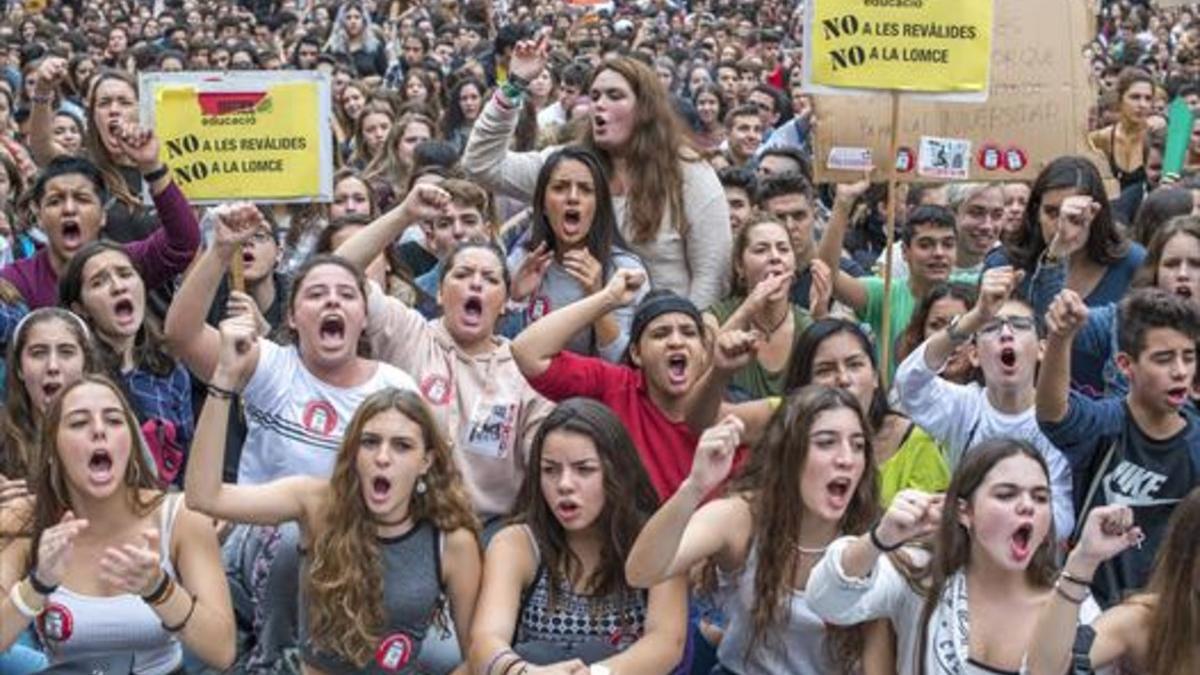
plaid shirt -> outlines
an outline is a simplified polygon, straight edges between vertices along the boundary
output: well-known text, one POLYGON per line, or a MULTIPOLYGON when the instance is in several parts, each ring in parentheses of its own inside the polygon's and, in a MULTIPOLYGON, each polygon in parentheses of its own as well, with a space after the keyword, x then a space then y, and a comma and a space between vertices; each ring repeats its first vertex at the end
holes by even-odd
POLYGON ((143 432, 157 462, 160 476, 171 479, 182 475, 183 456, 176 458, 177 465, 171 470, 170 463, 164 467, 164 457, 160 451, 161 442, 152 436, 156 428, 166 434, 165 424, 170 423, 174 431, 173 445, 179 453, 186 454, 194 433, 194 422, 192 409, 190 376, 185 368, 177 363, 172 371, 166 376, 159 376, 140 368, 122 374, 121 378, 139 420, 143 425, 143 432))

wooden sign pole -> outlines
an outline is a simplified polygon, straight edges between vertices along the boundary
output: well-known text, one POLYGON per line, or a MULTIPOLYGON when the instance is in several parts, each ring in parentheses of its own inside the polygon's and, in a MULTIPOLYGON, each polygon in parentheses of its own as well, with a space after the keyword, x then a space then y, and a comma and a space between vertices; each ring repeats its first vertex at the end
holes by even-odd
POLYGON ((880 342, 881 372, 884 389, 889 389, 891 382, 890 366, 892 345, 890 337, 891 309, 891 288, 893 280, 892 264, 895 235, 897 204, 897 156, 899 152, 899 122, 900 92, 893 89, 890 94, 891 102, 891 121, 887 176, 888 186, 888 195, 884 273, 881 333, 877 338, 880 342))
POLYGON ((245 293, 245 283, 244 279, 242 250, 239 245, 232 256, 230 268, 230 285, 232 290, 245 293))

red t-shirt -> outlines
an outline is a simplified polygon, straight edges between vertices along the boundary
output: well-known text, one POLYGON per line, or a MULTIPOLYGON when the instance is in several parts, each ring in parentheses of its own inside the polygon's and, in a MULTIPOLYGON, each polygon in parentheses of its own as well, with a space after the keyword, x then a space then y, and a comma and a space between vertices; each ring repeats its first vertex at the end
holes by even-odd
POLYGON ((624 424, 637 449, 651 481, 662 500, 669 498, 689 474, 695 449, 699 439, 684 422, 673 422, 656 406, 647 394, 643 375, 640 370, 612 364, 597 358, 582 356, 565 351, 555 356, 546 372, 530 381, 533 388, 548 399, 558 401, 577 396, 595 399, 609 407, 624 424))

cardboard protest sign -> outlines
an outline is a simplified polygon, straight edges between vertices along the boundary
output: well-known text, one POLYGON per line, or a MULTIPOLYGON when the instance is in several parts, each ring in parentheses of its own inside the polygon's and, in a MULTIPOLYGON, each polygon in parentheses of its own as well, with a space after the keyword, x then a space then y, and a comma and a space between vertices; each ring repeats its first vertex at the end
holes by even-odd
MULTIPOLYGON (((992 59, 988 100, 984 103, 962 103, 933 100, 918 94, 900 95, 897 164, 900 182, 947 180, 996 181, 1031 180, 1046 163, 1063 154, 1090 154, 1085 138, 1088 111, 1096 95, 1080 48, 1093 36, 1087 3, 1034 0, 1004 0, 995 4, 992 59), (936 177, 932 158, 922 176, 920 150, 935 151, 935 144, 923 143, 923 138, 960 142, 954 148, 971 148, 965 172, 960 167, 942 172, 953 176, 936 177)), ((845 156, 869 156, 876 167, 887 167, 891 130, 890 114, 891 94, 815 95, 813 104, 817 121, 813 166, 817 182, 861 180, 863 171, 843 169, 845 156)))
POLYGON ((241 199, 259 202, 328 201, 332 198, 332 143, 330 131, 330 84, 328 76, 307 72, 267 72, 241 71, 234 73, 151 73, 140 77, 142 123, 153 125, 161 141, 161 158, 170 169, 176 182, 192 203, 209 203, 241 199))
POLYGON ((805 84, 810 91, 831 93, 839 89, 880 89, 931 92, 978 92, 987 90, 992 42, 993 0, 809 0, 806 22, 805 84))

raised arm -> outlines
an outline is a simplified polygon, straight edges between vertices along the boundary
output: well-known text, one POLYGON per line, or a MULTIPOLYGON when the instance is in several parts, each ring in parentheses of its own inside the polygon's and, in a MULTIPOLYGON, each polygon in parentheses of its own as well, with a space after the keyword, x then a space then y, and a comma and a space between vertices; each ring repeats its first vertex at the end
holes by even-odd
POLYGON ((1088 309, 1078 294, 1070 290, 1063 290, 1053 302, 1045 317, 1048 333, 1039 372, 1036 391, 1036 416, 1039 421, 1050 422, 1059 422, 1067 415, 1069 406, 1070 366, 1072 343, 1076 334, 1087 321, 1088 309))
MULTIPOLYGON (((1113 505, 1094 508, 1088 515, 1078 544, 1069 555, 1056 585, 1056 592, 1051 594, 1039 613, 1034 634, 1039 638, 1031 641, 1026 661, 1029 675, 1060 675, 1068 671, 1080 608, 1089 595, 1089 586, 1100 564, 1141 541, 1143 532, 1133 524, 1133 512, 1128 506, 1113 505)), ((1129 652, 1127 622, 1135 612, 1124 606, 1116 606, 1095 622, 1096 636, 1088 653, 1092 667, 1098 669, 1116 661, 1129 652)))
MULTIPOLYGON (((514 100, 505 95, 502 88, 489 98, 472 129, 463 153, 460 166, 470 177, 491 189, 528 202, 532 197, 544 158, 539 152, 513 152, 508 148, 519 119, 521 106, 519 96, 514 100)), ((508 68, 510 85, 520 88, 517 82, 530 83, 545 68, 549 52, 548 37, 544 36, 539 41, 521 40, 513 49, 508 68)))
POLYGON ((303 529, 307 527, 305 520, 306 510, 329 485, 326 481, 309 477, 291 477, 256 486, 231 484, 222 482, 222 469, 231 399, 248 381, 257 363, 250 350, 257 341, 254 322, 251 317, 244 315, 225 320, 221 325, 219 348, 220 356, 211 380, 211 388, 199 420, 190 454, 185 483, 186 500, 189 507, 211 516, 236 522, 270 525, 298 519, 303 529))
POLYGON ((858 537, 844 548, 839 563, 845 575, 852 578, 863 578, 870 574, 881 554, 897 548, 906 543, 929 535, 936 531, 942 516, 943 495, 930 494, 915 490, 904 490, 897 494, 883 517, 871 532, 858 537))
POLYGON ((147 288, 155 288, 173 279, 186 270, 193 260, 201 240, 198 222, 184 194, 173 182, 169 170, 159 159, 159 143, 153 131, 128 122, 119 128, 114 135, 123 153, 135 162, 137 169, 143 176, 157 175, 149 186, 161 226, 144 239, 127 245, 126 250, 142 272, 147 288))
MULTIPOLYGON (((818 246, 818 257, 831 271, 833 286, 833 297, 849 306, 860 314, 866 309, 868 299, 866 287, 861 280, 855 278, 840 269, 840 260, 844 245, 844 240, 854 203, 870 186, 868 179, 851 184, 837 184, 835 198, 831 215, 818 246)), ((885 250, 885 255, 891 254, 885 250)))
MULTIPOLYGON (((729 319, 721 329, 715 329, 715 318, 706 314, 706 332, 716 336, 709 339, 710 349, 710 366, 685 398, 686 422, 694 432, 701 433, 725 414, 742 412, 740 408, 724 403, 724 394, 730 382, 736 373, 753 361, 764 340, 762 333, 756 329, 744 329, 742 324, 729 319)), ((750 428, 742 428, 743 439, 751 443, 755 442, 762 426, 752 424, 750 428)), ((744 424, 753 414, 745 416, 737 414, 744 424)))
POLYGON ((930 371, 938 372, 961 345, 994 318, 1023 277, 1023 272, 1015 270, 1010 266, 987 269, 982 276, 977 300, 973 308, 961 317, 955 325, 953 334, 948 327, 938 331, 928 339, 925 350, 925 364, 930 371))
POLYGON ((743 501, 735 497, 715 501, 700 508, 703 499, 729 475, 736 449, 741 441, 742 422, 730 416, 704 433, 697 446, 690 475, 666 503, 661 506, 642 529, 627 559, 625 569, 628 582, 633 587, 648 588, 689 571, 694 564, 715 556, 726 570, 737 566, 730 561, 734 537, 746 537, 750 527, 750 522, 737 522, 749 517, 743 501))
POLYGON ((572 336, 609 312, 633 302, 646 279, 644 272, 628 269, 618 269, 600 291, 546 315, 525 329, 513 342, 511 347, 514 358, 521 371, 528 380, 539 376, 549 368, 553 358, 562 351, 572 336))
POLYGON ((366 227, 339 246, 336 253, 358 269, 363 271, 379 256, 379 252, 389 247, 410 225, 435 218, 443 213, 450 200, 449 194, 437 186, 426 184, 417 184, 400 204, 374 220, 366 227))
MULTIPOLYGON (((242 246, 262 223, 262 215, 253 205, 243 203, 219 207, 215 212, 216 222, 214 245, 203 253, 183 282, 170 305, 164 324, 165 339, 172 354, 181 360, 201 380, 210 381, 219 357, 220 335, 217 329, 209 325, 205 321, 219 286, 227 270, 233 255, 240 255, 242 246)), ((251 350, 256 365, 258 352, 257 342, 251 350)))
POLYGON ((67 61, 59 57, 47 56, 35 71, 36 81, 32 98, 32 106, 29 119, 28 139, 30 152, 33 160, 38 166, 46 166, 54 157, 65 154, 53 140, 53 120, 56 112, 54 106, 61 91, 61 84, 67 75, 67 61))

